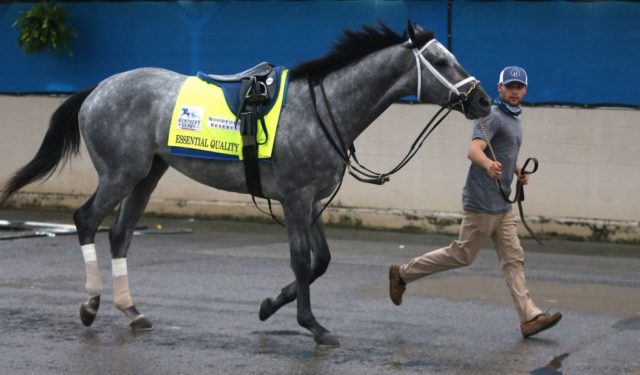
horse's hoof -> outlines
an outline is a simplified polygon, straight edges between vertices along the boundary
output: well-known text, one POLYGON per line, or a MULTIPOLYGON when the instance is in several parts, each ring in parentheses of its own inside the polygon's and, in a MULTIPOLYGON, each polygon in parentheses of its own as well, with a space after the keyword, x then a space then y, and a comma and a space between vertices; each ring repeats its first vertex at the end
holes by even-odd
POLYGON ((132 330, 137 332, 144 331, 150 331, 154 329, 152 323, 145 316, 140 313, 134 305, 132 305, 123 310, 126 316, 130 318, 131 322, 130 321, 130 326, 132 330))
POLYGON ((154 329, 153 325, 150 320, 148 320, 145 316, 141 315, 140 316, 133 320, 130 324, 131 329, 136 332, 151 331, 154 329))
POLYGON ((83 303, 80 308, 79 312, 80 318, 83 324, 88 327, 91 326, 96 317, 97 313, 96 311, 89 307, 87 303, 83 303))
POLYGON ((97 313, 100 303, 100 295, 91 297, 85 302, 81 306, 79 312, 80 318, 83 324, 88 327, 92 324, 96 317, 97 313))
POLYGON ((316 335, 314 338, 318 346, 318 347, 331 348, 339 347, 340 345, 338 338, 334 335, 329 332, 326 332, 319 335, 316 335))
POLYGON ((261 302, 259 310, 259 319, 262 321, 266 321, 274 312, 272 308, 272 304, 273 300, 270 298, 266 298, 261 302))

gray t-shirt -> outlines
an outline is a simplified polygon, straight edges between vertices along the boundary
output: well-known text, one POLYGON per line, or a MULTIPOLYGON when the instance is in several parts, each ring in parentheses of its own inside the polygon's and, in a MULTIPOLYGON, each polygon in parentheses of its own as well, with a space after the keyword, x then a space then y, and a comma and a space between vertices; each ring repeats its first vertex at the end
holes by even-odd
MULTIPOLYGON (((490 142, 502 167, 502 174, 500 183, 506 193, 511 194, 511 184, 514 177, 518 154, 522 141, 522 130, 520 118, 505 113, 493 104, 490 114, 484 118, 484 125, 490 142)), ((511 210, 511 204, 503 198, 495 181, 487 174, 486 170, 471 163, 462 195, 463 209, 467 211, 495 214, 505 213, 511 210)), ((480 121, 476 120, 474 126, 473 139, 482 139, 486 141, 485 136, 480 126, 480 121)), ((493 160, 489 147, 484 152, 489 158, 493 160)))

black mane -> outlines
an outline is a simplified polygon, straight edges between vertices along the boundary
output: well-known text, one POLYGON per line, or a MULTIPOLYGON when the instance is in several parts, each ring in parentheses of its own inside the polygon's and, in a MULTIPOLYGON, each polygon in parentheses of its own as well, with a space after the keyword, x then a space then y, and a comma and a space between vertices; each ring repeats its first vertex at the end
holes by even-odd
POLYGON ((408 38, 405 33, 401 36, 396 33, 381 22, 375 27, 364 25, 361 31, 354 31, 346 30, 334 44, 331 52, 324 57, 303 62, 298 65, 290 71, 290 75, 291 79, 301 78, 306 76, 319 77, 323 77, 332 72, 348 65, 375 51, 405 42, 408 38))

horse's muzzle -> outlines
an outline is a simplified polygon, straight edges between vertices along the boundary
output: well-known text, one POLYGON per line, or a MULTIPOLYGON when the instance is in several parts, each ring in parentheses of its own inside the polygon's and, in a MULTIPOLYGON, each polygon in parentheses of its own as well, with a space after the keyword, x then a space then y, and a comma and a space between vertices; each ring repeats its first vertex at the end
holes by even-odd
POLYGON ((479 83, 469 94, 463 93, 452 98, 449 107, 464 114, 467 119, 476 119, 484 117, 489 114, 491 105, 491 99, 482 86, 479 83))

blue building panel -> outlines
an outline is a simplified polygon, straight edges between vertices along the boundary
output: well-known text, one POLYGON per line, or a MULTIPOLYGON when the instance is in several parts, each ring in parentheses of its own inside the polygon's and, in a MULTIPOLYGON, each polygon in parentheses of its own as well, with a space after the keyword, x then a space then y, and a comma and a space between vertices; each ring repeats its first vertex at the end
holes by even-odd
POLYGON ((113 74, 139 67, 156 66, 191 75, 199 71, 224 74, 241 71, 262 61, 292 67, 305 60, 320 57, 327 53, 344 29, 358 30, 364 24, 374 25, 380 20, 399 33, 403 33, 410 19, 434 31, 437 39, 451 48, 462 64, 481 81, 494 97, 498 71, 505 65, 520 65, 529 71, 530 83, 527 100, 532 103, 557 103, 583 105, 606 104, 640 106, 640 101, 634 91, 640 84, 636 69, 640 52, 640 1, 483 1, 411 0, 327 0, 297 1, 251 0, 247 1, 200 1, 196 2, 134 1, 75 1, 61 2, 67 7, 70 26, 77 30, 79 36, 70 43, 75 56, 48 51, 25 56, 17 44, 18 30, 12 26, 20 13, 30 8, 34 2, 0 3, 0 93, 69 93, 88 87, 113 74))
POLYGON ((640 102, 635 92, 640 82, 634 68, 640 59, 640 3, 619 1, 584 2, 570 1, 454 1, 452 12, 453 51, 482 82, 493 96, 497 95, 496 85, 499 72, 505 65, 518 65, 528 70, 529 84, 526 100, 532 103, 552 103, 586 105, 610 104, 638 106, 640 102))

